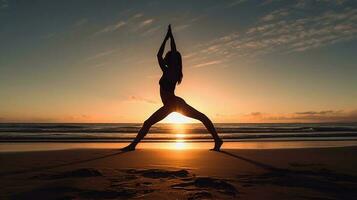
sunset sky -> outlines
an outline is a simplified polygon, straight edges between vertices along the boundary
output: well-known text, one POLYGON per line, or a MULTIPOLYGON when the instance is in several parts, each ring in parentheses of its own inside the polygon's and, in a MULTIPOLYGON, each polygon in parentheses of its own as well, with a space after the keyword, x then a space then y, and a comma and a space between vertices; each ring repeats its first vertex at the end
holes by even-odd
POLYGON ((211 118, 213 122, 302 122, 357 121, 357 0, 314 0, 286 1, 278 0, 256 1, 252 0, 160 1, 156 0, 142 1, 60 1, 0 0, 0 122, 141 122, 162 105, 159 94, 159 80, 161 72, 156 59, 156 54, 167 29, 167 25, 171 22, 178 49, 183 54, 183 83, 176 88, 176 94, 211 118))

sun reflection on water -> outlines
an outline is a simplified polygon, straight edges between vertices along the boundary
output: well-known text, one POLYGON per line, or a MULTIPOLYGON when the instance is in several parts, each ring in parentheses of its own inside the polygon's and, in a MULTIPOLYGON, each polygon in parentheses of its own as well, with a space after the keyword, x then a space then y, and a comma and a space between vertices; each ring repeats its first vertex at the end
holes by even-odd
POLYGON ((173 148, 177 150, 183 150, 187 148, 187 145, 184 140, 176 140, 174 144, 173 148))
POLYGON ((173 132, 175 133, 175 141, 172 146, 173 146, 172 148, 176 150, 182 150, 187 149, 187 144, 185 139, 186 135, 185 133, 186 133, 185 125, 183 124, 172 124, 173 128, 173 132))
POLYGON ((185 138, 185 134, 181 133, 177 133, 176 136, 177 139, 181 139, 185 138))

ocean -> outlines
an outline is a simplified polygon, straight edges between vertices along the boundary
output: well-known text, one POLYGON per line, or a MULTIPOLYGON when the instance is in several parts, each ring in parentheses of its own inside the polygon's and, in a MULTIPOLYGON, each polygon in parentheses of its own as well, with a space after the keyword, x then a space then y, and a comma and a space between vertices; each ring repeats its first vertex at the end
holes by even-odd
MULTIPOLYGON (((95 142, 126 142, 130 141, 135 137, 141 126, 139 123, 2 123, 0 126, 0 141, 3 142, 95 142)), ((215 126, 221 138, 225 141, 235 142, 236 141, 256 141, 260 140, 267 141, 290 141, 325 140, 331 141, 344 140, 357 140, 357 123, 216 123, 215 126)), ((143 142, 165 142, 176 141, 177 139, 184 140, 188 142, 204 142, 212 141, 211 136, 202 124, 167 124, 159 123, 152 127, 143 142)))

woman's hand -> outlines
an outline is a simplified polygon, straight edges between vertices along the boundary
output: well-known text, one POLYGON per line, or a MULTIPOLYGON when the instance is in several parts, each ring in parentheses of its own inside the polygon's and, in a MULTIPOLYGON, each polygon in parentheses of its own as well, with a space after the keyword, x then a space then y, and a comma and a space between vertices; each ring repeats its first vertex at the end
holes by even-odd
POLYGON ((168 34, 170 38, 171 50, 171 51, 176 52, 177 50, 176 51, 176 46, 174 38, 172 33, 171 24, 168 25, 168 30, 167 34, 168 34))
POLYGON ((170 37, 174 36, 172 34, 171 24, 169 24, 168 27, 168 32, 167 33, 169 37, 170 37))

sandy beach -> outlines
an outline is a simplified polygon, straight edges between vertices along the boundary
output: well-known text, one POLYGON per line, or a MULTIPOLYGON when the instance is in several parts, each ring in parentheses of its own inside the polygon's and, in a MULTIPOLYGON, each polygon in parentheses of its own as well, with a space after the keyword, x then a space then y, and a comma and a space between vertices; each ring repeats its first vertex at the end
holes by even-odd
POLYGON ((262 149, 225 149, 221 152, 215 152, 204 149, 173 149, 143 148, 133 152, 121 152, 115 149, 79 149, 25 152, 6 152, 0 153, 1 168, 0 174, 1 180, 0 199, 356 199, 357 195, 357 147, 333 147, 329 148, 262 149))

